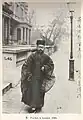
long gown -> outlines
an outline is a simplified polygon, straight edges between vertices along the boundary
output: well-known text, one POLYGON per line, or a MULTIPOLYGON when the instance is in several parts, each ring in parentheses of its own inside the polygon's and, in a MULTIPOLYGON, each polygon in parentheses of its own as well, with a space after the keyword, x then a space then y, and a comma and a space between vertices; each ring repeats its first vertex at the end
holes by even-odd
MULTIPOLYGON (((46 91, 42 88, 45 88, 46 82, 47 84, 49 80, 52 81, 52 80, 48 78, 47 80, 45 79, 46 75, 48 72, 48 71, 52 73, 54 68, 54 65, 52 60, 46 55, 45 54, 41 55, 37 53, 36 53, 32 55, 28 58, 28 59, 26 63, 22 66, 21 79, 21 86, 22 98, 22 102, 23 102, 28 105, 32 107, 38 108, 36 107, 42 107, 44 104, 44 96, 46 91), (46 65, 46 72, 42 72, 41 67, 43 66, 46 65), (32 74, 32 78, 31 76, 30 80, 27 80, 27 79, 29 76, 29 74, 32 74), (41 86, 43 85, 44 87, 41 86)), ((53 82, 52 84, 54 84, 53 82)))

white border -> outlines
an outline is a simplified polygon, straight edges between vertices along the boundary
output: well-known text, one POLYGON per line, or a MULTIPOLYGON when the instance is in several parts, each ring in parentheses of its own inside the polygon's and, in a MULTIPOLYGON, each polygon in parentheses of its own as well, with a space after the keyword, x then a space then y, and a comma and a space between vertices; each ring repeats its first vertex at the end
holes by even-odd
MULTIPOLYGON (((82 87, 81 92, 82 97, 81 100, 81 109, 82 113, 80 114, 26 114, 28 115, 24 114, 2 114, 2 105, 0 101, 0 109, 1 113, 0 115, 2 120, 19 120, 17 119, 22 120, 33 120, 29 118, 31 117, 30 116, 36 117, 34 116, 41 116, 39 117, 43 116, 45 117, 46 116, 50 117, 50 120, 52 119, 52 116, 57 117, 57 120, 82 120, 83 118, 83 102, 82 104, 83 98, 83 82, 82 80, 83 76, 82 72, 83 70, 82 66, 83 66, 82 62, 83 60, 83 55, 82 57, 83 51, 83 12, 82 10, 83 6, 83 2, 81 5, 81 19, 82 17, 81 25, 82 29, 81 27, 81 89, 82 87), (25 118, 28 117, 28 119, 25 118)), ((35 3, 40 2, 44 2, 42 3, 47 2, 47 3, 54 2, 58 2, 56 1, 61 2, 67 2, 74 1, 79 2, 81 1, 82 3, 82 0, 23 0, 25 1, 21 0, 20 1, 21 2, 25 2, 23 1, 28 2, 33 2, 31 3, 35 2, 33 3, 37 2, 35 3)), ((1 31, 0 38, 0 58, 2 58, 1 50, 2 42, 1 43, 2 39, 2 26, 1 28, 2 24, 2 15, 0 14, 0 24, 1 22, 0 27, 0 33, 1 31)), ((1 87, 2 83, 1 81, 2 79, 2 71, 1 73, 2 69, 2 59, 0 59, 0 89, 2 92, 2 85, 1 87)), ((15 1, 18 2, 19 0, 16 1, 17 0, 12 0, 13 2, 15 1)), ((12 1, 10 0, 6 0, 8 1, 6 2, 12 1)), ((0 8, 0 12, 1 14, 1 7, 0 8)), ((1 98, 1 92, 0 94, 0 98, 1 98)), ((2 7, 2 4, 0 4, 1 5, 2 7)), ((0 99, 1 100, 2 102, 2 99, 0 99)))

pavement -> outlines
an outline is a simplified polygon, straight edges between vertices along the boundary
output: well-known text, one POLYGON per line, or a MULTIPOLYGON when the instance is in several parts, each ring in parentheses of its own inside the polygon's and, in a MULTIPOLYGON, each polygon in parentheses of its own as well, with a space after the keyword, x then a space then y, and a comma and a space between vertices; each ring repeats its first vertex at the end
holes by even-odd
MULTIPOLYGON (((51 55, 51 56, 53 60, 55 65, 55 69, 54 72, 56 76, 56 82, 54 86, 52 87, 50 91, 46 93, 44 103, 45 101, 44 107, 42 109, 41 113, 78 113, 78 115, 81 111, 81 102, 80 85, 80 59, 81 59, 78 51, 78 47, 77 43, 75 43, 76 47, 75 45, 76 52, 75 50, 75 68, 74 74, 75 72, 75 77, 74 81, 70 81, 68 80, 69 64, 69 41, 65 40, 63 41, 61 41, 59 47, 58 51, 51 55)), ((21 102, 21 97, 20 82, 18 82, 17 78, 20 79, 20 68, 17 69, 19 69, 18 72, 15 72, 14 80, 17 80, 13 82, 16 84, 8 91, 4 94, 2 98, 3 108, 2 112, 5 113, 10 114, 17 113, 22 114, 26 114, 28 113, 27 108, 28 110, 28 106, 27 106, 21 102)))

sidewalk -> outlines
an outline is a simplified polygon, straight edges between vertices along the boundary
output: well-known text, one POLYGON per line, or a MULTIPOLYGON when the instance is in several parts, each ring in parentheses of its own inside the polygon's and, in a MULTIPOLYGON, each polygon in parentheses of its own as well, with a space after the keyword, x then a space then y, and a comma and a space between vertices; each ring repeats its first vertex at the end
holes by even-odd
MULTIPOLYGON (((50 90, 46 96, 45 100, 44 113, 71 113, 80 113, 81 106, 80 105, 80 97, 77 98, 78 94, 77 91, 78 87, 77 80, 77 74, 75 71, 75 81, 69 81, 68 78, 69 74, 68 76, 69 64, 69 45, 68 41, 65 41, 61 43, 59 48, 61 48, 56 53, 52 55, 52 58, 55 62, 55 71, 57 79, 56 82, 55 86, 50 90)), ((76 62, 75 65, 77 65, 77 61, 74 62, 76 62)), ((77 68, 77 66, 74 67, 77 68)), ((76 61, 76 58, 75 59, 76 61)))
MULTIPOLYGON (((68 78, 68 74, 69 70, 68 66, 69 58, 69 45, 68 41, 65 41, 60 43, 59 50, 51 56, 53 60, 55 65, 55 69, 54 73, 56 74, 56 82, 52 89, 46 94, 45 99, 45 103, 43 108, 41 112, 42 113, 80 113, 80 97, 77 97, 78 95, 77 91, 78 87, 77 81, 77 77, 75 77, 75 80, 76 81, 69 81, 68 78)), ((21 98, 20 83, 19 85, 11 89, 5 95, 4 93, 3 100, 3 113, 27 113, 27 106, 22 103, 21 102, 21 98)), ((18 73, 15 75, 21 76, 18 73)), ((76 71, 75 73, 75 76, 77 75, 76 71)), ((77 65, 77 63, 74 64, 77 65)), ((77 59, 76 57, 75 59, 77 59)), ((76 69, 76 66, 75 67, 76 69)))

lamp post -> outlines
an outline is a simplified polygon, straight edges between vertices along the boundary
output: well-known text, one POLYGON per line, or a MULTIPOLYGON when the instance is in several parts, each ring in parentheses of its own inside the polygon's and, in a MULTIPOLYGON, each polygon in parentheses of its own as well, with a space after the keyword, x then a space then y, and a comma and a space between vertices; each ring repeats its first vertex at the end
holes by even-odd
POLYGON ((74 10, 72 9, 72 5, 75 3, 67 3, 67 4, 69 8, 70 16, 71 30, 71 42, 70 46, 71 44, 70 52, 69 65, 69 79, 70 81, 74 81, 74 65, 73 52, 73 16, 74 10))

